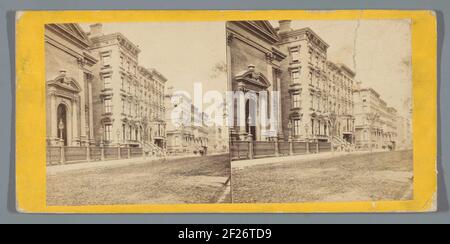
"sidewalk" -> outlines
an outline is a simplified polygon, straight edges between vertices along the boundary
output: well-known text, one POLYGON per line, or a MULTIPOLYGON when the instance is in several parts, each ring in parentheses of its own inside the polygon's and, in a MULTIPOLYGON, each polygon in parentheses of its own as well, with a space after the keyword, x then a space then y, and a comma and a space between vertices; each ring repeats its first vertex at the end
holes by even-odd
POLYGON ((87 169, 104 168, 110 168, 127 166, 146 163, 163 160, 170 160, 186 158, 201 157, 196 155, 191 155, 187 156, 179 156, 157 157, 142 157, 130 159, 99 161, 85 162, 68 164, 47 166, 47 174, 54 174, 67 171, 87 169))
MULTIPOLYGON (((276 157, 256 159, 251 160, 233 161, 231 164, 232 169, 241 169, 258 165, 273 164, 289 162, 295 161, 296 162, 300 162, 321 159, 328 159, 346 155, 369 154, 369 151, 355 151, 351 152, 330 152, 315 154, 308 154, 292 156, 288 156, 276 157)), ((375 153, 376 151, 371 152, 375 153)))

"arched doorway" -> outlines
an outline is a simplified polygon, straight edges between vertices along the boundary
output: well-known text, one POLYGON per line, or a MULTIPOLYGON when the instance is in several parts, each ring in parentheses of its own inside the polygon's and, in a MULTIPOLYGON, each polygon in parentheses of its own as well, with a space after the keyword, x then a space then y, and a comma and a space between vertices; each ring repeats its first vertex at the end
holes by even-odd
POLYGON ((61 141, 62 140, 64 146, 68 146, 67 133, 67 108, 64 104, 60 104, 57 109, 57 119, 58 133, 58 137, 61 141))

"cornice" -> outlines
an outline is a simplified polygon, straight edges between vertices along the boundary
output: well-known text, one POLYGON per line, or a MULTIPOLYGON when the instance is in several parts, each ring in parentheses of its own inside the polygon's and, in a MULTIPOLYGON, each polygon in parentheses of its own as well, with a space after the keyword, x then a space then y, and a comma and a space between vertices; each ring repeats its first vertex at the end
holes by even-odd
POLYGON ((91 45, 89 39, 81 39, 80 37, 69 31, 65 28, 63 26, 69 24, 48 24, 44 27, 56 34, 57 34, 64 39, 70 42, 78 47, 82 49, 88 49, 91 45))

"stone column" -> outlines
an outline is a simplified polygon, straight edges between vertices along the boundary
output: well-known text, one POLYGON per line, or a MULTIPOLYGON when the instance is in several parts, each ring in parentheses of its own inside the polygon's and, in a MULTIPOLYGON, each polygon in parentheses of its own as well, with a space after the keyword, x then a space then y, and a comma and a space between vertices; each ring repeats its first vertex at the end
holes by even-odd
MULTIPOLYGON (((227 33, 227 44, 226 48, 227 70, 227 86, 228 91, 232 91, 233 90, 232 77, 232 68, 231 45, 234 37, 232 33, 227 33)), ((234 98, 233 96, 230 96, 226 99, 229 99, 228 103, 231 104, 228 108, 228 109, 227 113, 229 117, 228 117, 226 122, 228 126, 236 128, 236 129, 239 128, 238 125, 235 125, 236 121, 235 119, 236 113, 234 98)), ((239 133, 239 130, 235 130, 236 133, 239 133)), ((235 135, 230 135, 233 136, 235 135)))
POLYGON ((93 106, 93 101, 92 84, 92 80, 90 79, 86 82, 88 82, 88 88, 89 96, 88 94, 89 112, 89 136, 90 142, 88 143, 94 143, 95 139, 94 138, 94 126, 93 111, 94 107, 93 106))
POLYGON ((231 45, 233 41, 234 36, 232 33, 228 33, 227 36, 227 58, 227 75, 228 89, 230 89, 231 91, 232 85, 232 79, 231 66, 232 68, 231 59, 232 61, 231 54, 231 45))
POLYGON ((57 111, 56 96, 53 90, 50 93, 50 113, 51 136, 51 140, 52 146, 58 137, 58 130, 57 111))
POLYGON ((78 80, 82 87, 82 91, 80 93, 80 105, 79 103, 80 109, 80 126, 81 124, 79 137, 80 141, 80 145, 81 145, 86 142, 87 137, 86 130, 86 113, 85 109, 86 105, 86 94, 87 92, 85 83, 88 82, 85 80, 84 67, 84 61, 82 58, 78 59, 79 69, 78 80))
POLYGON ((255 137, 257 141, 261 141, 262 139, 262 130, 263 132, 261 121, 261 111, 259 99, 259 95, 257 95, 256 107, 257 109, 256 114, 256 118, 251 118, 254 120, 253 122, 256 128, 256 133, 255 137))
POLYGON ((283 123, 282 112, 281 95, 282 97, 281 90, 281 80, 279 76, 280 76, 281 72, 280 70, 277 70, 277 78, 276 76, 277 90, 278 93, 277 98, 277 113, 278 117, 275 119, 279 120, 277 121, 278 129, 278 135, 284 136, 283 135, 283 123))
POLYGON ((239 87, 239 100, 238 102, 239 106, 239 110, 237 115, 235 116, 238 116, 237 127, 240 130, 238 131, 240 138, 241 136, 241 140, 246 140, 246 115, 246 105, 245 92, 243 88, 241 87, 239 87))
POLYGON ((72 145, 77 145, 77 141, 81 138, 79 138, 78 124, 78 111, 79 113, 78 104, 78 97, 75 97, 72 101, 72 145))
MULTIPOLYGON (((266 107, 264 109, 264 113, 260 110, 261 116, 265 116, 264 121, 268 116, 267 111, 272 111, 270 107, 271 107, 274 101, 271 100, 271 96, 270 95, 275 93, 277 90, 276 84, 276 80, 274 80, 274 76, 272 60, 273 60, 273 54, 271 53, 267 53, 266 56, 266 60, 267 78, 271 86, 272 87, 268 89, 267 94, 268 94, 267 99, 266 107)), ((266 133, 268 127, 264 125, 263 131, 266 133)), ((270 137, 276 136, 278 139, 278 135, 270 135, 270 137)), ((273 114, 270 114, 271 119, 273 116, 273 114)), ((260 139, 264 139, 266 138, 262 138, 260 139)))

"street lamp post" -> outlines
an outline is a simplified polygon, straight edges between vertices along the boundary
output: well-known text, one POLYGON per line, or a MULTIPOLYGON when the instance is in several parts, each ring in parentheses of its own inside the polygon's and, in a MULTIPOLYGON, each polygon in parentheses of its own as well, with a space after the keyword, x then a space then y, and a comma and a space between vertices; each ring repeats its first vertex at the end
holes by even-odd
POLYGON ((251 126, 253 121, 251 116, 249 116, 248 121, 248 136, 247 134, 248 138, 247 139, 249 143, 249 159, 254 159, 254 143, 253 139, 255 135, 252 135, 251 130, 251 126))
POLYGON ((60 132, 60 140, 61 144, 60 151, 60 162, 62 165, 65 161, 64 141, 63 136, 64 124, 62 120, 63 119, 61 119, 58 125, 58 128, 60 132))
POLYGON ((59 122, 58 127, 60 134, 60 138, 59 136, 60 141, 62 144, 63 147, 64 145, 63 132, 64 128, 64 124, 62 120, 62 118, 59 122))
POLYGON ((289 121, 288 126, 289 134, 289 138, 290 154, 291 156, 294 155, 293 139, 293 135, 292 131, 293 127, 292 121, 289 121))

